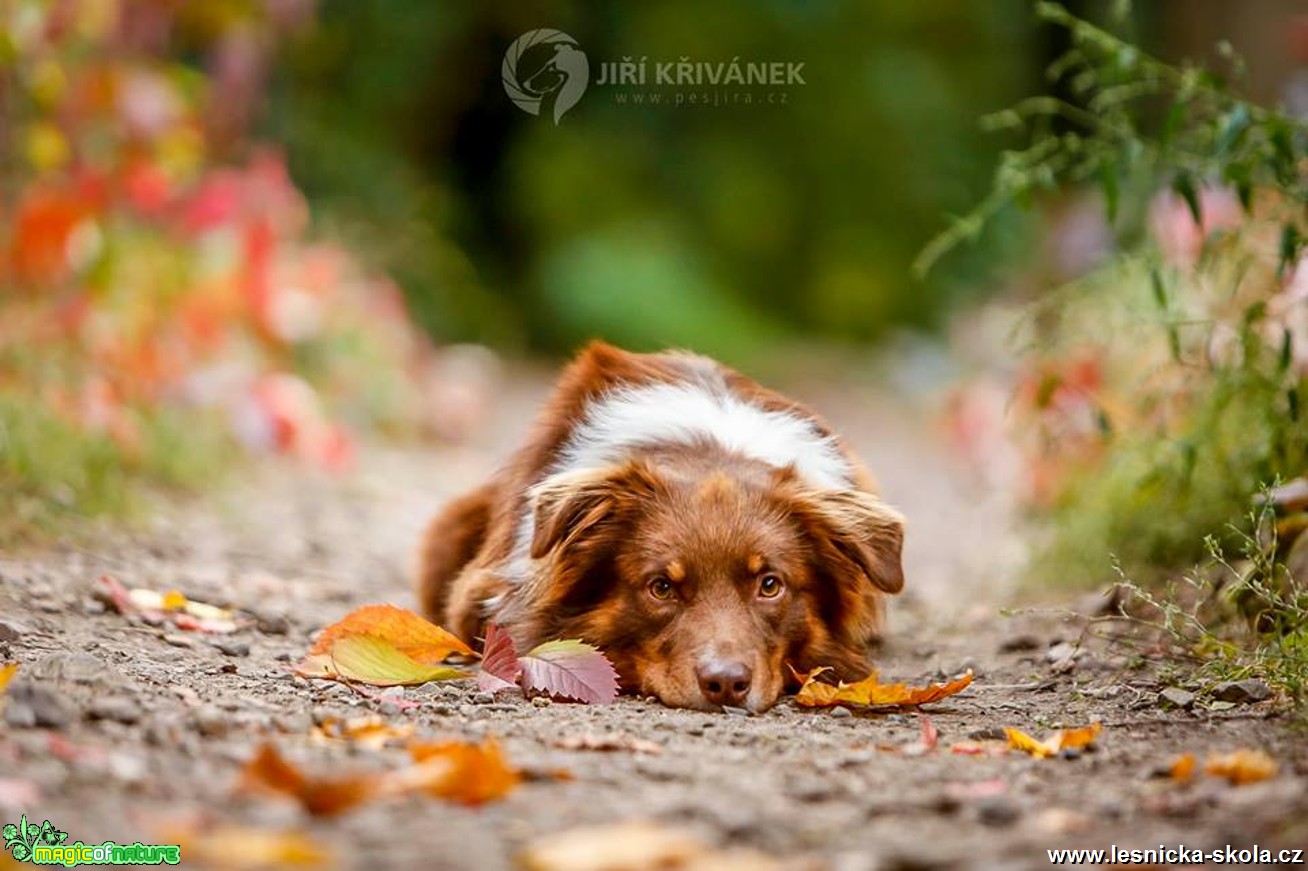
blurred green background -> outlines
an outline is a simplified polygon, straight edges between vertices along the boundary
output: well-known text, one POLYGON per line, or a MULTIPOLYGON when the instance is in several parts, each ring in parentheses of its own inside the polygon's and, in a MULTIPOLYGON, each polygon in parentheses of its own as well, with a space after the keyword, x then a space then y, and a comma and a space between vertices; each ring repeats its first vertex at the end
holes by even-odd
POLYGON ((909 265, 922 244, 985 191, 1000 142, 978 133, 976 116, 1032 90, 1048 53, 1024 0, 987 2, 699 3, 383 4, 328 0, 281 55, 266 113, 267 137, 285 143, 291 172, 333 233, 343 234, 398 279, 421 322, 440 340, 475 340, 503 347, 560 352, 595 334, 638 348, 680 344, 733 359, 753 358, 779 341, 807 337, 860 343, 899 327, 930 327, 960 300, 978 295, 989 266, 1014 242, 1002 229, 978 247, 954 257, 924 283, 909 277, 909 265), (656 61, 802 61, 805 84, 787 90, 786 105, 667 106, 668 94, 725 87, 597 87, 601 62, 647 59, 651 83, 656 61), (515 108, 502 87, 499 68, 506 49, 520 34, 544 26, 572 35, 590 60, 591 88, 558 125, 515 108), (663 91, 664 106, 619 104, 618 91, 663 91))

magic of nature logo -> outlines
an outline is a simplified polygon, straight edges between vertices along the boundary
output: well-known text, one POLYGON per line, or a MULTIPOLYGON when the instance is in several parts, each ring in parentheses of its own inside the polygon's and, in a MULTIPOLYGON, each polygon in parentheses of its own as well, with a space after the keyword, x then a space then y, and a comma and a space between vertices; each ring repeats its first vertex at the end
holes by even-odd
POLYGON ((57 829, 48 819, 39 825, 28 822, 25 813, 17 824, 11 823, 3 825, 4 849, 10 852, 14 860, 25 861, 40 865, 61 865, 67 867, 84 864, 115 865, 177 865, 180 861, 180 845, 118 844, 109 840, 101 844, 67 843, 67 833, 57 829))

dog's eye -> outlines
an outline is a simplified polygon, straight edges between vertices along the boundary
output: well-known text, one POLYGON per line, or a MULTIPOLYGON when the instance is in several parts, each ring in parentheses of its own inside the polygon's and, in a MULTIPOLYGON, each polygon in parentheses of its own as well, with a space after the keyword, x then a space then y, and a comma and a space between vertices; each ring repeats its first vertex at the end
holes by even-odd
POLYGON ((650 581, 648 587, 650 594, 655 598, 661 600, 666 600, 671 599, 675 592, 675 588, 672 582, 665 577, 659 576, 650 581))
POLYGON ((762 598, 777 598, 784 590, 784 583, 777 575, 769 574, 764 576, 760 579, 758 595, 762 598))

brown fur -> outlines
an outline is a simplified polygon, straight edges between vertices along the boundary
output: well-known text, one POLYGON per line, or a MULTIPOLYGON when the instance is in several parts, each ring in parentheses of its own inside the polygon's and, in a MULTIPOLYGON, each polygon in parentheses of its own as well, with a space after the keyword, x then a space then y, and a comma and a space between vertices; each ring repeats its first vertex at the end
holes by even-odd
MULTIPOLYGON (((491 482, 448 505, 430 525, 423 550, 418 591, 426 614, 470 642, 482 635, 488 618, 506 628, 522 648, 553 638, 580 637, 597 645, 614 661, 625 689, 654 694, 670 705, 707 708, 730 703, 761 710, 774 703, 786 683, 786 664, 801 670, 829 664, 840 679, 858 679, 868 671, 867 652, 880 627, 880 597, 901 589, 902 520, 873 494, 871 476, 845 451, 856 472, 857 489, 817 492, 793 473, 708 443, 653 445, 615 466, 547 477, 547 473, 590 400, 615 387, 696 379, 715 363, 679 352, 639 356, 596 342, 567 368, 523 447, 491 482), (517 584, 505 580, 520 519, 530 504, 533 519, 530 572, 517 584)), ((733 371, 717 369, 736 394, 767 410, 783 410, 806 417, 824 436, 831 433, 810 411, 733 371)))

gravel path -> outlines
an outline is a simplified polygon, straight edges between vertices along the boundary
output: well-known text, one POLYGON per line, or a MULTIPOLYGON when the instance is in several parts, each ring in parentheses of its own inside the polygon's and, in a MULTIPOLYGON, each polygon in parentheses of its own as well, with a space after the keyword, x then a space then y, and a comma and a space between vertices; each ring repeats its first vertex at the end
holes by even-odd
MULTIPOLYGON (((909 520, 906 594, 891 605, 891 636, 881 660, 883 675, 916 682, 975 669, 974 686, 928 711, 940 736, 937 750, 919 753, 920 720, 912 713, 866 716, 800 710, 788 701, 757 718, 684 712, 630 697, 601 708, 484 696, 463 682, 408 690, 406 707, 364 698, 339 685, 294 677, 286 666, 306 650, 315 632, 360 603, 385 600, 412 607, 407 569, 420 528, 441 501, 480 480, 518 436, 545 382, 526 374, 504 389, 490 433, 477 447, 366 450, 357 473, 330 479, 279 463, 258 467, 233 487, 190 502, 167 504, 146 531, 102 531, 92 546, 0 555, 0 659, 23 663, 8 695, 0 741, 0 822, 49 819, 73 840, 160 843, 172 826, 308 832, 344 868, 500 869, 513 867, 522 850, 545 836, 580 826, 643 819, 687 831, 713 846, 760 849, 761 854, 701 855, 697 868, 811 867, 836 869, 1045 867, 1048 847, 1308 847, 1308 747, 1302 728, 1272 700, 1215 711, 1161 706, 1165 664, 1144 664, 1127 649, 1081 638, 1084 624, 1053 608, 1002 617, 1020 550, 1003 495, 979 490, 945 456, 922 410, 863 386, 794 385, 850 437, 909 520), (402 766, 407 758, 400 745, 376 750, 309 740, 315 722, 371 712, 432 738, 497 736, 513 764, 538 774, 503 800, 475 809, 414 797, 372 802, 335 819, 308 818, 295 806, 234 791, 241 767, 261 743, 271 741, 307 770, 320 775, 402 766), (177 588, 196 600, 237 608, 252 615, 249 627, 219 640, 128 620, 91 597, 92 581, 107 572, 130 587, 177 588), (1105 724, 1096 750, 1071 758, 957 755, 949 747, 1011 725, 1034 733, 1098 720, 1105 724), (1207 754, 1239 747, 1264 748, 1281 766, 1276 778, 1239 788, 1200 773, 1188 784, 1149 775, 1179 753, 1207 754), (591 735, 641 740, 641 752, 561 749, 566 738, 591 735)), ((183 852, 183 865, 239 866, 234 848, 183 852)))

